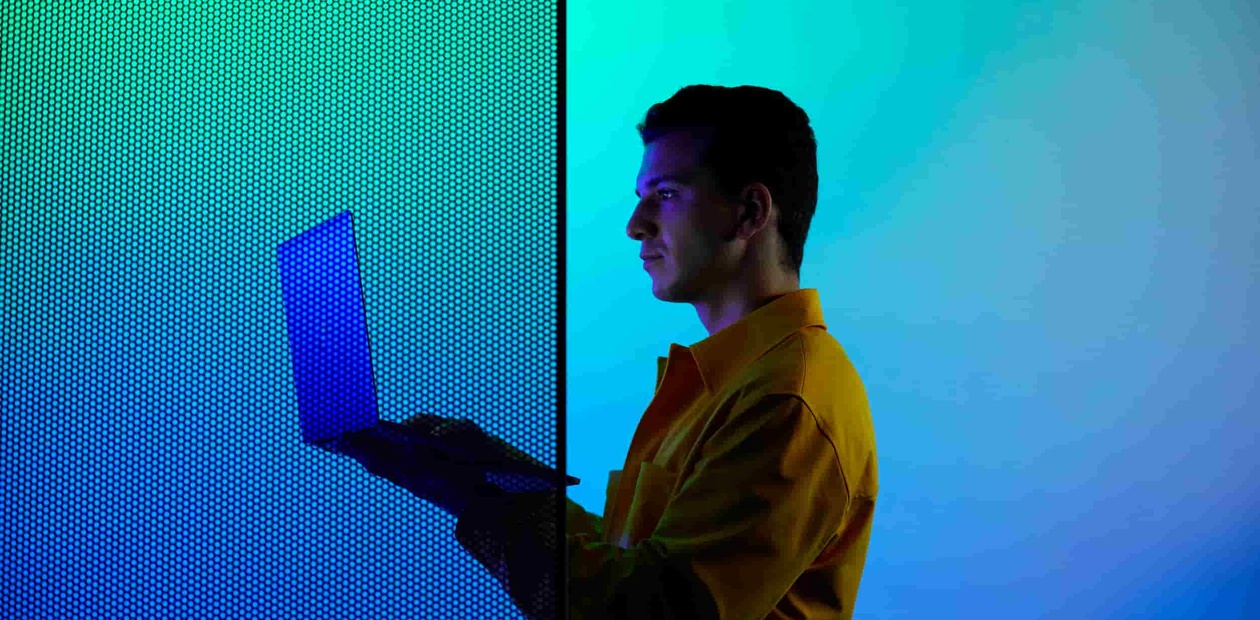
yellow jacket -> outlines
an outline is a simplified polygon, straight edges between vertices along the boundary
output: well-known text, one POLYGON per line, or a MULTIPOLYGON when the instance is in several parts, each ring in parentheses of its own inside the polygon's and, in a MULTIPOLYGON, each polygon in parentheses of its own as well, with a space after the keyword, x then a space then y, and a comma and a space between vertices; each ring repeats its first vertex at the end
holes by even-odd
POLYGON ((658 358, 657 388, 635 432, 623 469, 610 474, 603 518, 552 492, 474 501, 457 523, 456 539, 495 576, 527 615, 555 618, 554 557, 557 551, 555 519, 564 501, 570 618, 851 618, 864 563, 878 488, 874 432, 864 387, 840 344, 826 330, 816 289, 801 289, 779 297, 689 348, 671 343, 668 357, 658 358))

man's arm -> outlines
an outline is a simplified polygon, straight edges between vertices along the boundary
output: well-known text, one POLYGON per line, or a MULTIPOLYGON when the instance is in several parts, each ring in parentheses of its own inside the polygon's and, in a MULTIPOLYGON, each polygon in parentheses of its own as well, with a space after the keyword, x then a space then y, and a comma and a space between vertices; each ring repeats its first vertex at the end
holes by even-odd
MULTIPOLYGON (((598 535, 570 529, 564 541, 569 563, 569 597, 571 618, 639 617, 686 618, 760 618, 769 613, 799 575, 814 561, 839 526, 850 497, 833 443, 821 429, 812 411, 796 395, 771 395, 732 415, 706 443, 694 472, 670 500, 653 534, 633 547, 623 548, 603 542, 598 535)), ((540 583, 528 575, 543 565, 554 575, 555 537, 556 497, 552 492, 473 502, 456 527, 457 538, 500 582, 523 610, 547 607, 537 600, 540 583)), ((566 499, 567 517, 581 521, 586 511, 566 499)))

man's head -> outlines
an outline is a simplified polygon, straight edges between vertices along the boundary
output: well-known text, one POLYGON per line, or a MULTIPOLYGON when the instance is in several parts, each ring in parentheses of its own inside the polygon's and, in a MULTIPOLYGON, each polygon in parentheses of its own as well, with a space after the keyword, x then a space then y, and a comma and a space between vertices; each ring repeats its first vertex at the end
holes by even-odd
POLYGON ((753 86, 725 87, 696 85, 684 87, 666 101, 652 105, 638 128, 645 150, 635 189, 639 200, 627 227, 627 235, 641 243, 641 254, 664 256, 646 266, 653 279, 654 294, 662 300, 689 302, 708 300, 742 284, 749 291, 776 287, 798 278, 804 244, 817 199, 816 142, 806 113, 780 92, 753 86))

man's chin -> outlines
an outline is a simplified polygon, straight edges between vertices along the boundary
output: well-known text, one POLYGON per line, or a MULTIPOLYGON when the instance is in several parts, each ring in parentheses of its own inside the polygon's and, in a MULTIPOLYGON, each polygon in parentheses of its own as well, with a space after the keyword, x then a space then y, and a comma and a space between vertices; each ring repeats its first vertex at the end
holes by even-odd
POLYGON ((676 287, 669 286, 664 283, 659 283, 653 282, 652 292, 655 298, 663 302, 678 303, 686 301, 686 296, 680 293, 676 287))

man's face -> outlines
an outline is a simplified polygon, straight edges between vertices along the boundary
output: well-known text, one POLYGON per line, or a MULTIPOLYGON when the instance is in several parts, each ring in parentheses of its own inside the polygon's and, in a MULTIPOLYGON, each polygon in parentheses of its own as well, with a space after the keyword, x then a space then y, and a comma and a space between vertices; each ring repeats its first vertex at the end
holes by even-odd
POLYGON ((640 242, 640 254, 661 256, 644 264, 652 280, 653 294, 662 301, 689 302, 708 300, 718 294, 734 275, 738 258, 732 255, 732 245, 722 237, 734 231, 733 205, 720 196, 712 172, 699 164, 704 145, 703 136, 687 131, 673 131, 654 140, 646 146, 636 184, 636 191, 639 201, 627 225, 627 235, 640 242))

